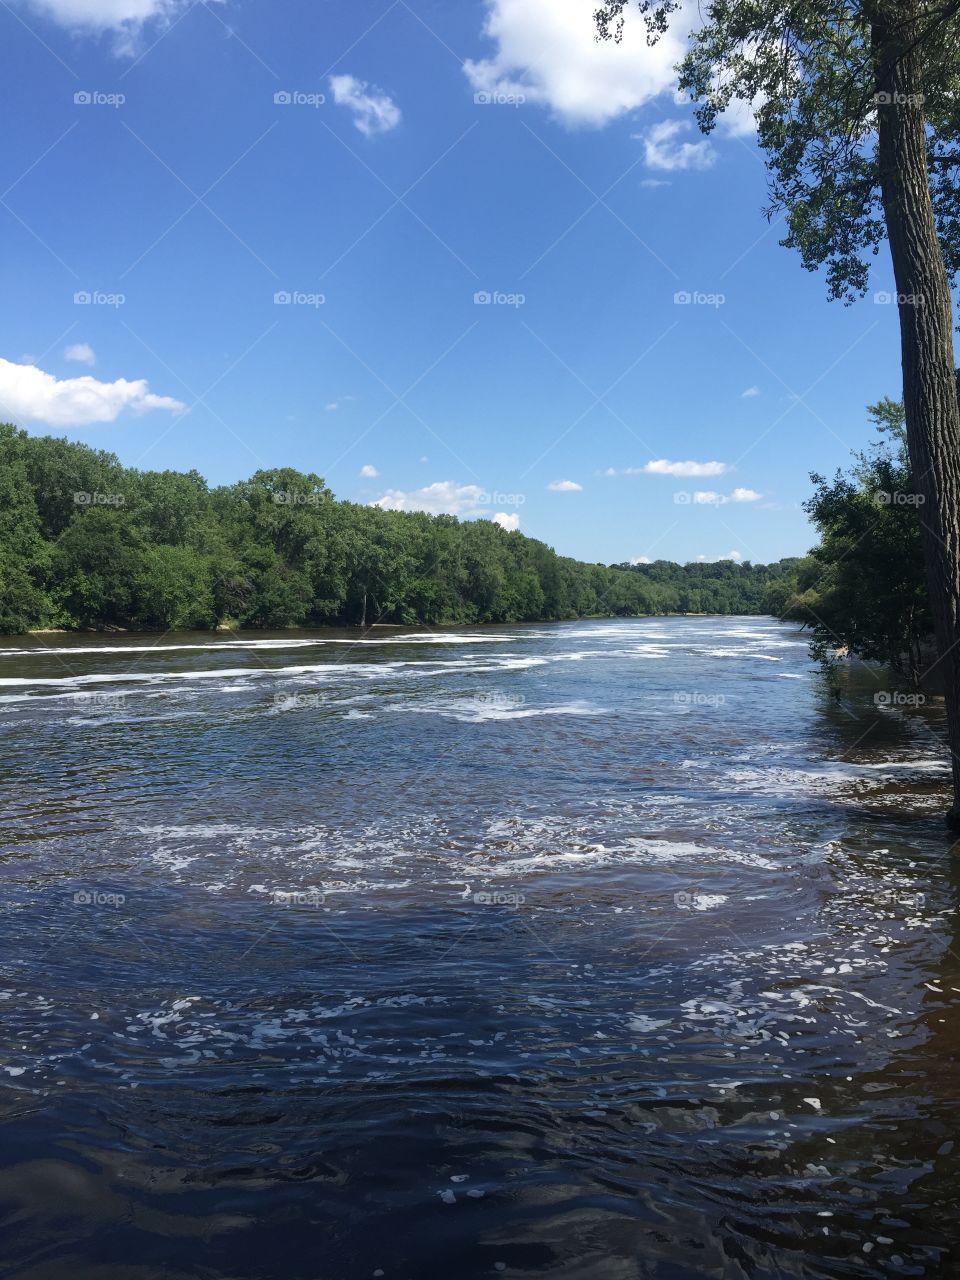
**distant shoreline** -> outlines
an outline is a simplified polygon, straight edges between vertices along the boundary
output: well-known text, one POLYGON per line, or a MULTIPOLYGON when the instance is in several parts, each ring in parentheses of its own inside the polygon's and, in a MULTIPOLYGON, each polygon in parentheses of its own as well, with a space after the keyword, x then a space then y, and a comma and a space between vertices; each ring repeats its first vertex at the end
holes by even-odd
POLYGON ((670 611, 665 613, 627 615, 607 614, 585 615, 563 619, 533 619, 498 622, 493 621, 434 623, 418 621, 403 624, 375 623, 362 627, 356 624, 272 627, 220 625, 214 628, 125 628, 113 626, 79 628, 39 628, 13 633, 0 633, 0 638, 11 640, 28 636, 62 635, 67 636, 143 636, 187 633, 217 635, 272 633, 294 634, 299 632, 399 630, 425 629, 436 631, 507 627, 557 625, 565 623, 599 621, 649 621, 661 618, 776 618, 775 614, 763 613, 684 612, 670 611))

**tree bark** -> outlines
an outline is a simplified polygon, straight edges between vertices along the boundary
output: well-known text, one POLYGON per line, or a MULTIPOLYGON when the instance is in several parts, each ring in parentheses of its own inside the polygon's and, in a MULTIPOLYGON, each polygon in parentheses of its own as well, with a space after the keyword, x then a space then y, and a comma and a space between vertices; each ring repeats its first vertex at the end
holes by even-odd
POLYGON ((918 3, 885 4, 886 15, 873 24, 874 73, 878 102, 878 149, 882 199, 898 296, 907 438, 914 485, 922 500, 919 510, 925 563, 939 654, 938 664, 944 686, 954 792, 953 805, 946 819, 953 830, 960 830, 960 408, 955 380, 950 286, 937 234, 928 176, 918 3))

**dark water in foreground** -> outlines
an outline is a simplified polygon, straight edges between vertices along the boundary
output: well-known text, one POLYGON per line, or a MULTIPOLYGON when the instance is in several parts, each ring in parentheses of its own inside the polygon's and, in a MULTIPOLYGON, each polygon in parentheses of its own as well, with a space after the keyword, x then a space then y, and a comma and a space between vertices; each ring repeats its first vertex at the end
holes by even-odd
POLYGON ((38 638, 0 651, 3 878, 0 968, 0 1250, 2 1274, 41 1280, 458 1278, 546 1276, 655 1279, 958 1276, 959 879, 940 820, 947 776, 935 707, 877 706, 880 679, 862 671, 838 705, 821 690, 798 632, 767 620, 653 619, 445 632, 380 633, 375 641, 327 633, 245 638, 38 638))

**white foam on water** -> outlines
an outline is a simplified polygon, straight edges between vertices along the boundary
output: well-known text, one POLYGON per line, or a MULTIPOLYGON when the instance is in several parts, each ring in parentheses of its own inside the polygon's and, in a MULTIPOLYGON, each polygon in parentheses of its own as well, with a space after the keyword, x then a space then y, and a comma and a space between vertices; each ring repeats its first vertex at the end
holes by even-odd
POLYGON ((711 649, 703 648, 696 648, 692 651, 699 656, 721 658, 736 658, 777 662, 783 661, 781 657, 759 653, 746 651, 739 648, 715 648, 711 649))
POLYGON ((657 1019, 641 1014, 634 1014, 626 1023, 628 1030, 641 1033, 648 1033, 670 1025, 673 1019, 657 1019))
POLYGON ((757 870, 777 871, 782 869, 778 864, 758 855, 687 842, 633 837, 614 845, 580 843, 578 847, 564 849, 559 841, 551 842, 554 847, 544 849, 538 835, 539 847, 531 848, 526 856, 515 857, 484 868, 484 874, 500 876, 516 876, 535 871, 628 864, 667 865, 695 860, 698 869, 731 863, 757 870))
POLYGON ((278 680, 312 677, 331 680, 353 675, 373 680, 404 671, 423 671, 432 675, 466 670, 478 674, 503 670, 521 670, 547 664, 548 658, 505 655, 482 662, 467 658, 446 660, 432 659, 417 661, 399 660, 375 663, 336 662, 278 667, 249 667, 153 672, 130 671, 55 677, 0 677, 0 687, 12 688, 62 690, 71 695, 87 686, 130 684, 136 686, 148 686, 164 682, 198 682, 210 680, 228 681, 272 678, 278 680))
POLYGON ((593 716, 609 714, 609 709, 579 699, 565 704, 534 707, 523 705, 510 705, 508 698, 501 702, 476 697, 455 699, 445 702, 406 702, 390 707, 392 711, 434 715, 467 723, 519 720, 547 716, 593 716))
POLYGON ((782 795, 801 795, 805 794, 828 795, 845 786, 860 784, 875 787, 881 786, 886 782, 903 782, 904 775, 919 774, 946 776, 950 770, 948 762, 927 757, 909 760, 854 763, 850 762, 838 762, 806 769, 773 766, 767 767, 742 767, 724 770, 719 784, 726 788, 735 787, 761 794, 782 795))
POLYGON ((728 901, 728 896, 720 894, 698 894, 692 895, 690 904, 693 909, 700 911, 706 911, 711 910, 723 904, 728 901))
POLYGON ((473 633, 418 633, 411 635, 385 635, 357 637, 299 637, 264 639, 213 640, 202 643, 147 644, 135 642, 121 645, 31 645, 20 648, 0 649, 0 657, 68 659, 73 656, 108 655, 120 654, 138 659, 154 653, 167 652, 266 651, 333 645, 362 646, 392 644, 459 644, 463 645, 513 643, 526 639, 530 633, 517 631, 497 634, 473 633))

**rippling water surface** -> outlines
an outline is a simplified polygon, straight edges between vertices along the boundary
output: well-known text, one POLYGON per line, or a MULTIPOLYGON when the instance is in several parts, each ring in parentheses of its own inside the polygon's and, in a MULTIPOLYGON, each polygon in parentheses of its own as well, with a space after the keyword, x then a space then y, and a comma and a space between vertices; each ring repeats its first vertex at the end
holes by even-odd
POLYGON ((941 822, 948 780, 936 706, 877 705, 883 678, 861 669, 836 702, 820 685, 799 632, 766 619, 673 618, 443 631, 115 638, 37 637, 0 648, 3 925, 0 949, 0 1211, 4 1274, 47 1280, 446 1278, 543 1276, 723 1280, 958 1275, 959 878, 941 822))

